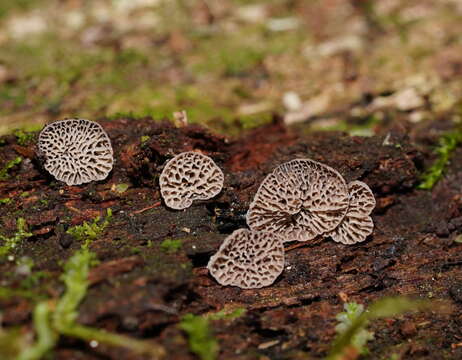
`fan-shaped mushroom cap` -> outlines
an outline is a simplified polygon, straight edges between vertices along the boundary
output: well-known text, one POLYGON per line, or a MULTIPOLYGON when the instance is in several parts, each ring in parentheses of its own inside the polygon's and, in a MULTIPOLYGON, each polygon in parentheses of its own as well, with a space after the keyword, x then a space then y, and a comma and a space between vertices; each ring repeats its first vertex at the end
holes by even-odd
POLYGON ((282 239, 276 234, 267 232, 251 231, 244 229, 240 229, 235 231, 227 237, 220 247, 217 253, 211 257, 207 267, 213 277, 222 285, 231 285, 246 289, 255 288, 259 288, 271 285, 284 269, 284 249, 282 243, 282 239))
POLYGON ((113 167, 113 152, 110 140, 104 129, 98 123, 83 119, 67 119, 48 124, 40 133, 38 141, 38 148, 40 155, 44 157, 44 168, 58 180, 65 182, 68 185, 78 185, 94 181, 105 179, 113 167))
POLYGON ((373 222, 370 216, 369 216, 376 204, 374 196, 368 185, 360 181, 353 181, 348 184, 350 195, 350 203, 347 213, 339 226, 331 232, 325 234, 325 236, 330 236, 334 241, 349 245, 355 243, 364 241, 368 235, 372 233, 373 229, 373 222))
POLYGON ((307 241, 313 239, 317 236, 334 229, 338 226, 347 212, 349 199, 347 186, 342 176, 335 170, 328 166, 309 159, 296 159, 280 165, 264 179, 257 192, 247 214, 247 223, 251 229, 269 231, 280 235, 287 241, 307 241))
POLYGON ((191 205, 194 200, 206 200, 214 197, 220 192, 223 186, 224 176, 221 170, 210 157, 196 152, 184 152, 171 159, 165 166, 159 179, 161 194, 167 206, 171 208, 179 210, 187 208, 191 205))

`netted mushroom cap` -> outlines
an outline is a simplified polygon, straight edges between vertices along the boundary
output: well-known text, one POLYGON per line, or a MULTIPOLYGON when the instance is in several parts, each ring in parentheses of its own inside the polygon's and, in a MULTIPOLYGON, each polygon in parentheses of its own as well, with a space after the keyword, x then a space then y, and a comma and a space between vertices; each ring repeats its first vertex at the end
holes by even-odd
POLYGON ((360 181, 353 181, 348 184, 350 195, 350 204, 347 213, 339 226, 329 233, 324 235, 329 236, 335 241, 348 245, 364 241, 368 235, 372 234, 373 228, 373 222, 370 216, 369 216, 376 204, 374 196, 368 185, 360 181))
POLYGON ((191 205, 194 200, 206 200, 214 197, 220 192, 223 186, 224 176, 221 170, 210 157, 196 152, 184 152, 171 159, 165 166, 159 179, 161 194, 167 206, 171 208, 179 210, 187 208, 191 205))
POLYGON ((113 152, 110 140, 104 129, 98 123, 83 119, 67 119, 54 122, 48 125, 41 131, 38 141, 38 148, 40 156, 44 158, 44 168, 58 180, 65 182, 68 185, 78 185, 94 181, 105 179, 113 167, 113 152))
POLYGON ((312 240, 317 236, 334 229, 340 224, 348 209, 349 198, 347 186, 342 176, 335 170, 328 166, 309 159, 296 159, 279 166, 263 180, 247 213, 247 223, 251 229, 269 231, 280 235, 287 241, 305 241, 312 240))
POLYGON ((281 238, 275 234, 267 232, 250 231, 246 229, 240 229, 235 231, 227 237, 220 247, 217 253, 211 257, 207 267, 213 277, 222 285, 227 285, 236 286, 244 289, 259 288, 271 285, 281 273, 284 267, 284 250, 281 238))

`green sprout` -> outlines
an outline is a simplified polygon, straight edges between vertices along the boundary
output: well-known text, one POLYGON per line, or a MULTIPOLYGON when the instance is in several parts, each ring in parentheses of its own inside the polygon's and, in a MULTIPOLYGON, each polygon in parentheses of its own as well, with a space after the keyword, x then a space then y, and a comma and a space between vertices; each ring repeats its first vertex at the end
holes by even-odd
POLYGON ((373 338, 373 333, 365 330, 371 320, 395 316, 411 311, 418 311, 428 308, 430 304, 428 301, 416 300, 412 300, 405 297, 387 297, 379 300, 370 305, 365 312, 363 306, 355 303, 348 303, 344 305, 345 311, 337 315, 337 319, 340 323, 336 326, 337 336, 334 341, 332 349, 326 360, 340 360, 346 358, 347 354, 355 353, 358 355, 367 353, 366 343, 373 338))
POLYGON ((23 130, 19 129, 15 131, 14 134, 16 136, 18 144, 22 146, 24 146, 28 144, 32 141, 34 137, 34 133, 27 133, 23 130))
POLYGON ((181 248, 182 244, 182 241, 179 239, 165 239, 160 245, 161 249, 166 252, 171 253, 173 253, 177 251, 181 248))
POLYGON ((438 157, 432 165, 423 175, 421 179, 421 182, 418 186, 419 189, 430 190, 439 180, 442 176, 445 169, 452 155, 455 150, 462 142, 462 132, 457 130, 448 132, 442 136, 439 140, 438 146, 435 150, 435 152, 438 157))
POLYGON ((149 140, 150 140, 150 136, 145 135, 140 137, 141 147, 144 147, 149 140))
POLYGON ((124 183, 120 183, 115 186, 115 191, 118 193, 124 193, 129 188, 129 184, 124 183))
MULTIPOLYGON (((364 305, 352 302, 344 304, 344 308, 345 312, 342 312, 336 315, 336 318, 339 323, 335 328, 338 335, 345 333, 352 325, 356 321, 360 318, 364 311, 364 305)), ((369 341, 374 339, 374 334, 364 328, 360 328, 351 338, 351 344, 356 350, 360 354, 364 355, 368 353, 368 350, 365 345, 369 341)))
POLYGON ((98 238, 104 230, 109 224, 112 218, 112 211, 109 207, 107 210, 107 214, 104 220, 102 222, 100 216, 98 216, 90 223, 85 221, 82 225, 78 225, 70 228, 66 232, 81 241, 85 241, 86 247, 92 241, 98 238))
POLYGON ((78 307, 86 295, 89 284, 88 277, 91 265, 95 263, 96 255, 88 249, 88 243, 86 243, 64 264, 64 272, 61 278, 66 286, 66 290, 56 303, 50 300, 40 302, 35 306, 33 319, 37 340, 32 346, 24 348, 15 359, 20 360, 39 360, 55 347, 61 335, 79 338, 86 341, 94 341, 127 348, 137 353, 150 355, 154 359, 158 359, 164 356, 165 352, 162 347, 153 343, 134 339, 102 330, 81 325, 76 322, 78 315, 78 307))
POLYGON ((8 238, 0 234, 0 240, 4 242, 2 246, 0 246, 0 259, 4 257, 10 253, 13 249, 17 247, 22 240, 34 235, 26 230, 26 222, 24 218, 17 218, 17 231, 12 237, 8 238))
POLYGON ((202 360, 212 360, 216 359, 219 351, 219 345, 217 341, 213 336, 210 329, 209 319, 206 317, 198 316, 191 314, 187 314, 182 319, 179 326, 183 331, 185 331, 188 337, 188 341, 191 352, 195 354, 202 360))
POLYGON ((22 162, 22 158, 20 157, 16 157, 16 158, 7 162, 5 166, 1 169, 0 170, 0 182, 1 180, 5 180, 10 177, 9 176, 8 171, 15 166, 21 163, 22 162))

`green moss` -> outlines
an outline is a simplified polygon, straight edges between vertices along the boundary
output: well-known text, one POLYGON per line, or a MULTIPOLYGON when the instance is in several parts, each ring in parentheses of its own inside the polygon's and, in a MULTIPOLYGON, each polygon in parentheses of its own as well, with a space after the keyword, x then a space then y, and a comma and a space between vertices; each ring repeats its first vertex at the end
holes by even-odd
POLYGON ((64 265, 64 272, 61 278, 65 285, 66 289, 55 305, 50 301, 44 301, 37 304, 34 310, 34 326, 37 337, 36 341, 32 346, 26 347, 17 356, 18 360, 39 360, 56 345, 60 335, 75 337, 88 341, 96 341, 113 345, 126 347, 138 353, 152 355, 155 359, 164 354, 163 348, 151 342, 149 343, 133 339, 101 330, 80 325, 76 321, 78 314, 78 307, 86 295, 89 286, 88 277, 91 265, 95 263, 96 257, 88 248, 87 244, 83 244, 80 250, 74 253, 64 265))
POLYGON ((100 216, 96 217, 92 222, 85 222, 81 225, 79 225, 72 227, 67 230, 67 233, 72 235, 79 240, 84 242, 88 245, 92 241, 99 237, 100 235, 109 224, 112 218, 112 211, 109 207, 107 210, 107 214, 104 220, 101 221, 100 216))
POLYGON ((161 244, 160 246, 162 250, 169 253, 173 253, 179 250, 182 246, 182 241, 179 239, 165 239, 161 244))
POLYGON ((9 176, 8 171, 14 167, 22 162, 22 158, 20 157, 16 157, 16 158, 9 161, 6 164, 0 171, 0 182, 1 180, 5 180, 10 177, 9 176))
POLYGON ((42 279, 48 278, 49 276, 50 275, 46 272, 42 271, 34 271, 28 276, 23 280, 21 282, 21 288, 25 289, 29 289, 31 290, 37 287, 42 279))
POLYGON ((16 136, 18 144, 22 146, 25 146, 29 144, 34 138, 34 133, 27 132, 23 131, 25 130, 19 129, 15 131, 14 134, 16 136))
POLYGON ((40 199, 39 202, 41 205, 47 206, 49 204, 49 200, 47 199, 40 199))
POLYGON ((272 113, 259 113, 261 114, 256 114, 244 116, 241 116, 239 119, 243 129, 246 130, 252 129, 269 123, 272 121, 273 117, 272 113))
POLYGON ((88 276, 90 267, 96 258, 95 254, 91 252, 84 246, 82 249, 78 251, 65 263, 64 272, 61 278, 67 288, 64 294, 57 303, 56 309, 53 315, 53 321, 57 330, 66 332, 66 329, 73 325, 78 315, 77 308, 78 306, 85 296, 88 286, 88 276))
POLYGON ((141 146, 142 148, 146 146, 146 143, 150 140, 150 136, 144 135, 145 136, 141 136, 140 139, 141 146))
POLYGON ((379 123, 380 123, 381 119, 373 114, 362 118, 351 118, 348 120, 340 120, 337 124, 329 126, 322 127, 318 127, 315 125, 311 128, 312 130, 329 131, 339 131, 346 132, 352 136, 371 136, 374 134, 373 127, 379 123))
POLYGON ((12 237, 8 238, 4 236, 0 235, 0 240, 4 243, 0 248, 0 259, 4 257, 10 253, 14 249, 18 246, 21 241, 29 237, 33 236, 33 234, 26 231, 26 222, 24 218, 17 218, 17 231, 12 237))
POLYGON ((0 200, 0 204, 8 204, 12 201, 11 200, 10 198, 3 198, 1 199, 0 200))
POLYGON ((210 320, 232 320, 238 318, 242 316, 248 311, 244 308, 237 308, 230 312, 225 310, 225 309, 215 313, 207 315, 210 320))
POLYGON ((130 248, 130 253, 133 255, 137 255, 141 253, 142 253, 142 251, 139 247, 133 246, 131 247, 130 248))
POLYGON ((115 186, 115 191, 119 193, 123 193, 129 188, 129 184, 124 183, 120 183, 115 186))
POLYGON ((439 143, 435 151, 437 158, 431 167, 422 175, 420 184, 418 186, 419 189, 430 190, 439 180, 442 176, 447 165, 452 155, 455 150, 462 142, 462 131, 458 130, 454 131, 451 131, 445 134, 439 139, 439 143))
POLYGON ((194 314, 187 314, 182 319, 179 326, 183 331, 185 331, 188 337, 188 341, 191 352, 197 355, 202 360, 212 360, 216 359, 219 351, 219 346, 218 341, 214 338, 210 329, 209 319, 205 317, 193 315, 194 314))
POLYGON ((365 329, 371 320, 396 316, 406 312, 423 310, 428 308, 432 305, 429 301, 413 300, 403 297, 387 297, 379 300, 370 305, 366 312, 363 306, 355 303, 347 303, 344 305, 345 311, 337 315, 337 319, 339 323, 336 328, 337 336, 334 341, 332 349, 326 360, 337 360, 344 359, 353 348, 359 354, 364 354, 368 352, 365 346, 368 341, 373 338, 373 334, 365 329))
POLYGON ((13 1, 1 1, 0 4, 0 19, 7 16, 9 14, 14 11, 23 11, 28 10, 39 5, 39 4, 44 1, 40 0, 17 0, 13 1))
POLYGON ((6 287, 0 287, 0 298, 5 298, 18 297, 30 299, 34 300, 35 299, 40 298, 33 292, 29 290, 19 289, 13 289, 6 287))
MULTIPOLYGON (((24 106, 27 102, 27 94, 26 89, 19 87, 11 85, 6 84, 0 88, 0 102, 7 102, 11 104, 15 107, 20 107, 24 106)), ((4 114, 6 110, 0 109, 0 114, 4 114)))
POLYGON ((21 352, 17 358, 17 360, 40 360, 48 351, 54 347, 58 339, 58 334, 52 329, 51 322, 52 310, 48 303, 49 302, 41 302, 34 308, 33 315, 33 322, 37 337, 36 343, 32 346, 27 348, 21 352))

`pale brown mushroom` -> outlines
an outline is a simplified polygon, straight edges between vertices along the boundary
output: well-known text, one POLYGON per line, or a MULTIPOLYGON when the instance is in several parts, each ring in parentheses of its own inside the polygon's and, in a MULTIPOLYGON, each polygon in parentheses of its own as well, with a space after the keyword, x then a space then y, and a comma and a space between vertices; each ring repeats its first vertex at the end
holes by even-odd
POLYGON ((350 198, 349 207, 344 219, 337 228, 325 234, 324 236, 329 236, 335 241, 348 245, 364 241, 372 232, 374 225, 370 215, 376 204, 374 196, 368 185, 360 181, 353 181, 348 184, 350 198))
POLYGON ((206 200, 215 197, 222 189, 224 180, 224 176, 221 170, 210 157, 197 152, 185 152, 176 156, 167 162, 163 170, 159 179, 161 194, 167 206, 171 208, 179 210, 187 208, 196 200, 206 200))
POLYGON ((348 209, 349 201, 348 188, 342 176, 331 167, 309 159, 295 159, 279 166, 263 180, 249 208, 247 215, 247 223, 251 229, 255 230, 272 232, 283 237, 285 241, 309 241, 320 235, 333 230, 341 223, 348 209))
POLYGON ((211 275, 222 285, 227 285, 236 286, 245 289, 259 288, 271 285, 281 273, 284 267, 284 251, 282 239, 277 234, 266 232, 252 231, 245 229, 240 229, 235 231, 225 239, 216 254, 211 257, 207 267, 211 275))
POLYGON ((105 179, 113 168, 113 152, 110 139, 102 127, 98 123, 83 119, 67 119, 48 124, 40 133, 38 141, 38 147, 39 157, 43 159, 45 169, 58 180, 64 182, 68 185, 76 185, 105 179))

